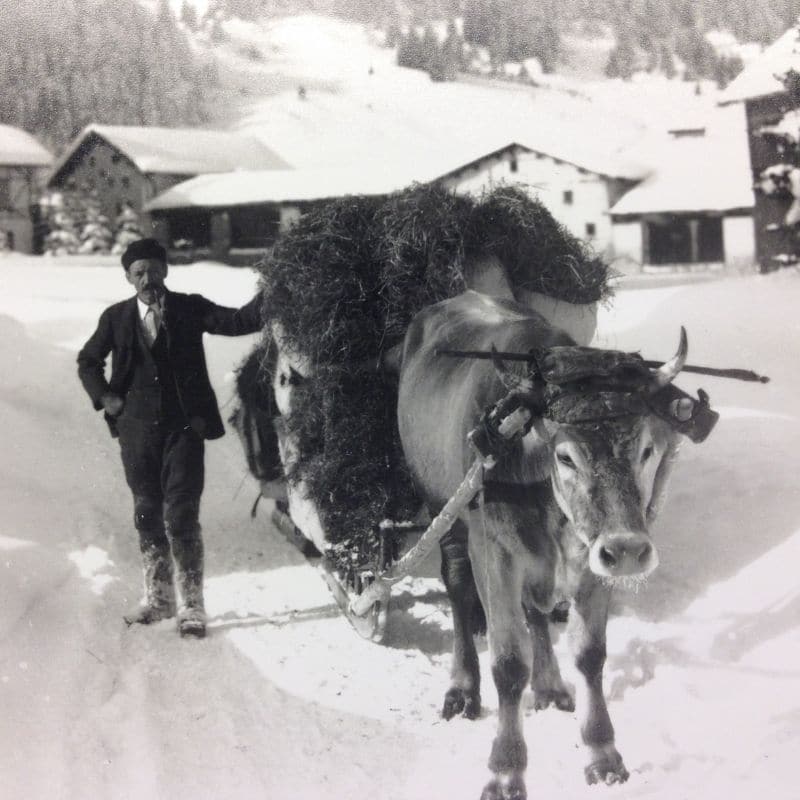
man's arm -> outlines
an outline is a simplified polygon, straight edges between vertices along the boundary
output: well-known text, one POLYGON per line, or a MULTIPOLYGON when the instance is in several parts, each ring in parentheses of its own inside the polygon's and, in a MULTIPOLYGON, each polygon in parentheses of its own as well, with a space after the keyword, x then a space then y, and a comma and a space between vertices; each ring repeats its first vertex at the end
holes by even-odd
POLYGON ((105 377, 105 365, 106 359, 113 346, 113 338, 110 314, 107 309, 101 316, 96 330, 81 350, 77 358, 78 366, 78 375, 96 410, 104 409, 111 417, 117 415, 122 410, 122 399, 112 393, 105 377))
POLYGON ((263 328, 262 305, 262 294, 259 292, 245 305, 238 309, 220 306, 202 297, 204 305, 203 310, 203 330, 209 333, 230 336, 236 336, 259 332, 263 328))

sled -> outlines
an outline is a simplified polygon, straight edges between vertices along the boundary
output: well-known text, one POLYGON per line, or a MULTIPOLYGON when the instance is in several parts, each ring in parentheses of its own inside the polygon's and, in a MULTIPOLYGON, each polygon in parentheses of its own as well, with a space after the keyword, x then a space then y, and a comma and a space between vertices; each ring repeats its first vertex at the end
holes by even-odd
POLYGON ((306 561, 320 573, 338 607, 356 632, 363 638, 376 643, 381 643, 385 637, 388 607, 386 603, 378 602, 372 604, 366 614, 359 615, 352 612, 351 605, 358 596, 357 585, 349 586, 336 569, 330 558, 319 551, 312 541, 297 527, 288 512, 288 505, 278 500, 271 515, 271 520, 276 530, 305 557, 306 561))

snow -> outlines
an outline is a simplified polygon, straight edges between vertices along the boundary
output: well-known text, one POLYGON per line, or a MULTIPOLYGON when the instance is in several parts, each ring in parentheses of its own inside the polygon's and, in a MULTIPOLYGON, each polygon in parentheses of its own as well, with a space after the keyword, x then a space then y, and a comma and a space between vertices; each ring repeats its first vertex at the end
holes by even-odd
POLYGON ((286 169, 289 165, 265 145, 256 139, 223 131, 215 131, 192 128, 172 128, 92 124, 85 127, 65 150, 53 167, 53 174, 57 174, 72 158, 86 140, 93 136, 99 136, 123 153, 144 173, 193 174, 200 172, 224 172, 246 166, 256 169, 286 169))
POLYGON ((753 207, 754 201, 744 109, 741 105, 726 107, 706 116, 700 127, 704 129, 703 135, 651 137, 647 160, 656 166, 652 174, 624 195, 612 209, 612 214, 632 214, 674 212, 723 211, 753 207))
MULTIPOLYGON (((484 641, 480 642, 485 712, 479 720, 443 722, 437 714, 448 682, 452 623, 435 562, 397 588, 385 645, 360 640, 336 608, 320 575, 270 526, 270 500, 249 516, 257 492, 234 433, 206 447, 207 484, 201 514, 207 550, 208 639, 181 641, 170 622, 127 630, 120 616, 138 597, 140 578, 130 499, 114 442, 76 381, 74 357, 105 306, 128 295, 121 269, 111 257, 52 258, 0 257, 0 350, 3 445, 0 469, 0 702, 0 798, 96 798, 337 798, 368 796, 397 800, 479 796, 498 711, 484 641)), ((709 798, 796 797, 794 767, 800 736, 798 646, 800 523, 798 390, 800 274, 787 270, 778 274, 620 291, 612 305, 601 309, 597 343, 667 358, 677 344, 679 325, 688 327, 691 363, 754 368, 773 377, 767 386, 683 375, 683 389, 706 388, 722 419, 706 444, 685 443, 657 534, 662 564, 644 589, 619 595, 610 625, 605 692, 631 778, 623 787, 584 787, 576 719, 559 711, 525 712, 530 796, 565 798, 709 798)), ((206 263, 169 269, 172 289, 198 291, 224 304, 247 301, 256 283, 254 272, 206 263)), ((206 346, 212 378, 226 417, 233 392, 232 371, 254 340, 208 336, 206 346)), ((563 635, 556 644, 567 680, 574 680, 563 635)))
POLYGON ((0 166, 21 166, 48 167, 52 161, 52 155, 31 135, 21 129, 0 123, 0 166))
MULTIPOLYGON (((433 82, 424 72, 397 67, 394 50, 379 46, 362 25, 309 15, 274 19, 259 24, 237 25, 231 49, 217 52, 220 65, 251 71, 253 85, 270 87, 270 91, 253 91, 230 122, 234 129, 259 138, 298 169, 349 165, 354 168, 384 169, 387 164, 412 164, 436 159, 445 161, 445 170, 465 163, 514 141, 606 175, 642 174, 637 165, 626 164, 625 147, 640 137, 645 126, 640 113, 641 103, 599 102, 579 94, 574 83, 543 90, 519 83, 470 78, 455 82, 433 82), (260 63, 244 63, 235 53, 246 43, 269 55, 260 63)), ((689 89, 673 84, 674 94, 687 94, 689 89)))
POLYGON ((271 202, 300 202, 342 197, 355 194, 382 195, 400 191, 416 181, 426 182, 442 175, 441 167, 438 171, 427 170, 424 165, 409 165, 389 164, 379 171, 356 171, 351 168, 330 168, 291 170, 252 170, 199 176, 182 182, 160 194, 146 204, 145 211, 193 206, 213 208, 223 206, 271 202))
POLYGON ((793 26, 761 53, 752 59, 722 93, 720 101, 725 103, 738 102, 770 95, 784 91, 784 87, 780 78, 791 69, 797 70, 800 65, 800 38, 797 26, 793 26))

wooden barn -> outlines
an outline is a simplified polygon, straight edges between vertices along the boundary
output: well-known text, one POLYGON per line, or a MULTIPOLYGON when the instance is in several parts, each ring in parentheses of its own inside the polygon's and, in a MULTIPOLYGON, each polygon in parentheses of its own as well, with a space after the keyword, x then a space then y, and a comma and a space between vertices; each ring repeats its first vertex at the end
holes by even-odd
POLYGON ((33 136, 18 128, 0 124, 0 251, 5 249, 26 253, 36 252, 38 196, 45 183, 47 173, 54 158, 33 136))
POLYGON ((398 169, 386 169, 379 171, 328 168, 297 170, 257 170, 201 175, 172 187, 147 203, 145 209, 158 229, 165 231, 170 241, 184 240, 190 244, 194 256, 210 255, 223 260, 237 260, 237 250, 245 254, 268 247, 278 234, 316 204, 347 195, 359 194, 379 196, 400 190, 418 178, 398 169))
POLYGON ((745 122, 740 110, 733 108, 711 116, 704 125, 672 129, 653 150, 651 157, 654 167, 651 174, 619 200, 612 208, 614 267, 621 272, 658 271, 682 269, 702 271, 751 269, 756 260, 753 224, 753 193, 748 160, 745 122))
POLYGON ((113 218, 125 204, 140 213, 148 201, 173 186, 199 174, 220 173, 241 169, 256 170, 288 169, 289 165, 274 152, 254 138, 227 132, 196 129, 178 129, 151 127, 88 125, 73 141, 55 163, 48 181, 48 188, 56 189, 79 185, 97 192, 103 212, 113 218))
POLYGON ((778 164, 785 164, 791 167, 800 166, 798 143, 800 139, 800 126, 796 117, 792 119, 800 98, 791 96, 781 78, 791 70, 800 73, 800 27, 794 26, 756 58, 752 60, 722 94, 720 101, 723 105, 738 105, 744 108, 748 137, 751 180, 756 189, 754 211, 756 257, 762 271, 774 270, 781 262, 775 258, 788 251, 800 256, 797 225, 788 226, 784 224, 787 212, 794 199, 788 191, 769 193, 759 188, 759 179, 765 169, 778 164))

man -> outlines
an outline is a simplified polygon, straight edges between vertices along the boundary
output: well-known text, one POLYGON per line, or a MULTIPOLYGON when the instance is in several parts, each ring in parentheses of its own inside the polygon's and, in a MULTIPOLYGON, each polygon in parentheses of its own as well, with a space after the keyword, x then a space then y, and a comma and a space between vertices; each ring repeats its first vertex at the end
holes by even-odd
POLYGON ((168 272, 165 249, 153 238, 132 242, 121 257, 127 281, 135 288, 136 296, 107 308, 101 315, 97 329, 78 355, 78 374, 97 411, 102 409, 113 436, 118 437, 126 479, 133 495, 135 526, 138 530, 144 577, 144 597, 138 608, 124 618, 128 624, 150 624, 176 615, 181 636, 204 637, 206 623, 203 594, 203 545, 198 517, 204 478, 204 440, 224 436, 224 429, 207 371, 202 340, 203 332, 233 336, 256 332, 262 328, 259 294, 240 310, 218 306, 200 295, 172 293, 163 285, 168 272), (105 361, 110 352, 113 361, 109 381, 105 376, 105 361), (177 609, 172 561, 181 605, 177 609))

